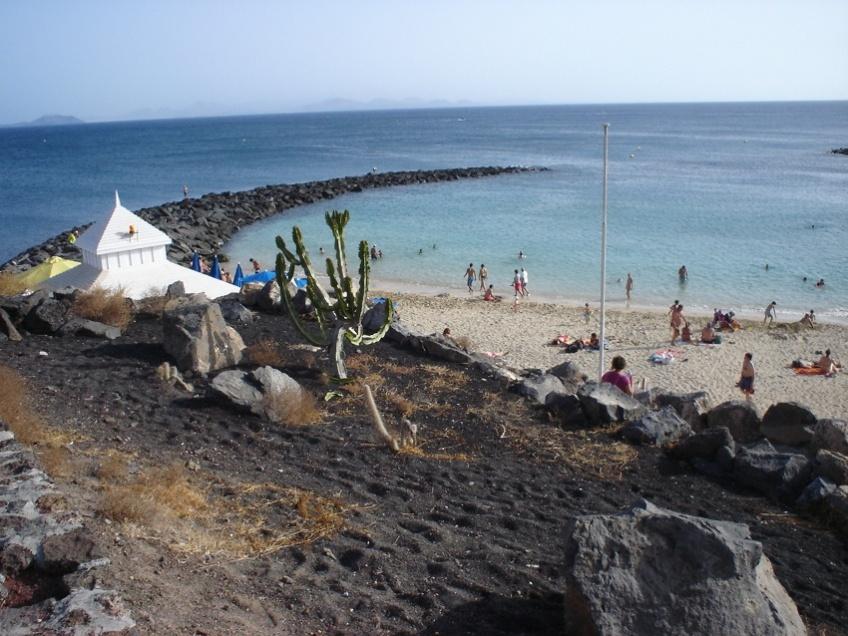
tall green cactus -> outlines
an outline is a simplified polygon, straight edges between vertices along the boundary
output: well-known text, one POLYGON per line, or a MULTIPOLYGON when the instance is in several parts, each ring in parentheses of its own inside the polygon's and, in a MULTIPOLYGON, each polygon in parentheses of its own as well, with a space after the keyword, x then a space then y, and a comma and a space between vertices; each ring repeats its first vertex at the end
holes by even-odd
POLYGON ((350 216, 347 210, 340 212, 334 210, 325 214, 325 221, 333 233, 335 252, 335 265, 331 258, 326 258, 326 271, 334 295, 332 299, 318 281, 299 227, 295 226, 291 232, 296 253, 290 252, 281 236, 276 236, 276 243, 279 250, 276 260, 276 275, 283 299, 294 325, 307 341, 316 346, 327 347, 334 362, 337 379, 348 379, 344 361, 344 341, 349 342, 355 346, 372 344, 380 341, 388 330, 393 314, 393 307, 390 300, 386 300, 386 319, 377 332, 370 335, 364 333, 362 321, 366 308, 366 301, 370 275, 369 245, 365 240, 359 243, 359 284, 355 294, 352 280, 348 273, 345 249, 344 230, 350 216), (316 328, 307 327, 295 307, 289 285, 294 277, 296 267, 302 268, 307 280, 306 293, 314 309, 316 320, 316 328))

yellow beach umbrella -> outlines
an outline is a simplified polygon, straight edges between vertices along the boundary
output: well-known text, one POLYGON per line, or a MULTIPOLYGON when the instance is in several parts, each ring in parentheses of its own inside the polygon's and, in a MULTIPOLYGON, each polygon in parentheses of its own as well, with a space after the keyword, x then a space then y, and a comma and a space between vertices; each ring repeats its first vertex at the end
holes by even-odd
POLYGON ((80 265, 79 262, 66 259, 56 256, 52 256, 37 266, 17 276, 17 280, 31 289, 36 287, 40 283, 52 277, 62 273, 80 265))

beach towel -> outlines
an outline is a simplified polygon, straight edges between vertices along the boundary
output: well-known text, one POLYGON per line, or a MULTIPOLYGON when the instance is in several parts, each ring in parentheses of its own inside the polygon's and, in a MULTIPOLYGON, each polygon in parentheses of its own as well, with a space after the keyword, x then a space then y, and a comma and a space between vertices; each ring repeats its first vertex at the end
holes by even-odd
POLYGON ((800 367, 792 369, 796 375, 812 376, 819 375, 826 375, 824 369, 816 367, 800 367))
POLYGON ((648 358, 649 361, 655 364, 669 364, 684 353, 682 350, 676 349, 662 349, 651 354, 648 358))

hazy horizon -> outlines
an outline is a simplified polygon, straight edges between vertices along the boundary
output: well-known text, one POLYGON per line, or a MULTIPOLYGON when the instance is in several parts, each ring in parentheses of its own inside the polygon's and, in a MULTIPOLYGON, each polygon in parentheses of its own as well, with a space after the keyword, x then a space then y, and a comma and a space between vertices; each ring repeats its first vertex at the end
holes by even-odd
POLYGON ((848 101, 848 3, 837 0, 816 0, 805 4, 787 0, 715 1, 708 6, 674 0, 649 0, 638 4, 617 0, 571 6, 550 0, 526 4, 504 1, 437 1, 423 5, 374 0, 355 5, 329 0, 291 6, 263 0, 247 0, 237 6, 222 2, 152 0, 144 6, 88 0, 77 2, 8 0, 0 5, 0 54, 8 63, 0 83, 0 125, 27 122, 48 114, 72 115, 88 122, 346 110, 426 107, 804 101, 848 101))

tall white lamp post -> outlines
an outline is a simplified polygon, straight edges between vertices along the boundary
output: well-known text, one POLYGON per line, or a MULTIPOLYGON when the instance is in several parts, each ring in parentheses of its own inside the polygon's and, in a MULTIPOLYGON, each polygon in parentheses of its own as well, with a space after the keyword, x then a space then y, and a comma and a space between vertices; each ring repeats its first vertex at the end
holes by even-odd
POLYGON ((605 311, 606 277, 605 273, 606 267, 606 246, 608 196, 607 192, 608 170, 608 145, 609 123, 603 123, 604 141, 603 178, 603 197, 601 231, 601 278, 600 299, 599 364, 598 381, 600 382, 602 376, 605 370, 605 311))

